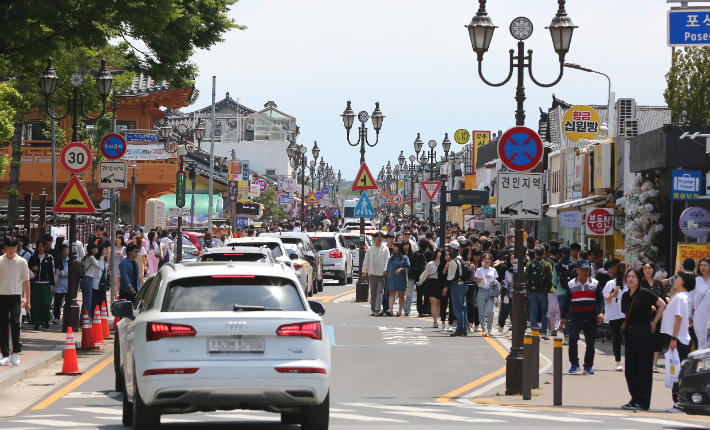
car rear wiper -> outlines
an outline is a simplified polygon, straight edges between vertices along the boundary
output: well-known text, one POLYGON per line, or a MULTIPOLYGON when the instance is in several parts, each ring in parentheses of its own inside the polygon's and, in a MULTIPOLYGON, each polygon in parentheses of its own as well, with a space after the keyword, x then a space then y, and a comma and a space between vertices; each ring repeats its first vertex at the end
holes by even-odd
POLYGON ((233 310, 234 311, 250 311, 248 312, 255 311, 280 311, 283 309, 279 308, 266 308, 263 306, 259 306, 241 305, 235 304, 233 310))

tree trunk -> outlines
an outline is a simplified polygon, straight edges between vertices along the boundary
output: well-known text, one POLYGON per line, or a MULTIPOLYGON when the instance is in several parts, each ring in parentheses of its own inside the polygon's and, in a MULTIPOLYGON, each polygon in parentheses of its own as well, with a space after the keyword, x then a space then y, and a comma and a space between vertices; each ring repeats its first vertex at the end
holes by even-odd
POLYGON ((22 121, 25 112, 18 111, 15 120, 15 127, 12 142, 12 147, 10 169, 9 196, 8 200, 7 225, 11 227, 14 225, 14 221, 19 217, 19 200, 20 165, 22 154, 22 130, 23 126, 22 121))

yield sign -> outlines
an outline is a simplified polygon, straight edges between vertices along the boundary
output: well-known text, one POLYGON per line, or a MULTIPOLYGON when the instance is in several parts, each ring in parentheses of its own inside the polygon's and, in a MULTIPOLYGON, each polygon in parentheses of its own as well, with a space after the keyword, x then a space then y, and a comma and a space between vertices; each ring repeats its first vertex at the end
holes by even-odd
POLYGON ((312 190, 307 197, 305 203, 308 204, 316 204, 320 202, 316 196, 316 195, 312 190))
POLYGON ((377 190, 377 185, 366 164, 363 162, 358 173, 355 181, 351 189, 352 191, 377 190))
POLYGON ((505 132, 498 142, 498 154, 503 164, 512 171, 527 171, 533 169, 540 161, 544 151, 542 141, 538 134, 534 131, 526 127, 514 127, 505 132))
POLYGON ((431 181, 425 181, 420 183, 423 189, 430 201, 433 201, 438 191, 441 186, 441 182, 431 181))
POLYGON ((91 214, 96 213, 96 210, 84 187, 77 176, 72 176, 67 186, 57 201, 52 211, 56 213, 85 214, 91 214))

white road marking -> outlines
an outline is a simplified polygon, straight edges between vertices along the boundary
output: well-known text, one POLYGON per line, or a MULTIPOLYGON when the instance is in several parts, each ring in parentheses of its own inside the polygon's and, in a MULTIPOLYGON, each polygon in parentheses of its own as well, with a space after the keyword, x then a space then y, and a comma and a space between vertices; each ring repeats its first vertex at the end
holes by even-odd
POLYGON ((232 413, 226 413, 224 414, 220 414, 214 418, 226 418, 239 419, 253 421, 280 421, 280 416, 265 416, 244 414, 232 413))
POLYGON ((421 330, 420 328, 418 332, 416 328, 409 332, 407 328, 401 327, 379 327, 384 339, 388 345, 429 345, 429 340, 427 336, 419 334, 421 330))
POLYGON ((563 416, 541 415, 542 414, 525 413, 505 411, 498 412, 481 410, 476 412, 479 414, 500 415, 508 417, 514 417, 530 419, 536 419, 558 421, 568 422, 572 423, 575 422, 579 423, 586 422, 600 422, 602 421, 577 418, 563 416))
POLYGON ((116 397, 121 393, 115 392, 111 392, 107 393, 103 392, 70 392, 63 396, 63 398, 97 398, 112 397, 116 397))
POLYGON ((414 407, 394 405, 385 405, 365 403, 344 403, 344 405, 358 407, 363 407, 379 409, 394 410, 404 411, 423 412, 444 412, 440 409, 427 409, 419 407, 414 407))
POLYGON ((55 415, 26 415, 21 418, 40 418, 59 417, 66 417, 71 415, 66 415, 59 414, 55 415))
POLYGON ((355 412, 352 410, 342 409, 330 408, 329 411, 332 412, 355 412))
POLYGON ((392 414, 396 414, 405 415, 412 417, 417 417, 448 421, 453 421, 473 423, 497 423, 504 422, 506 421, 499 420, 480 418, 475 418, 459 416, 442 413, 421 412, 403 411, 389 411, 384 413, 392 414))
POLYGON ((395 419, 372 417, 359 415, 336 413, 330 413, 330 418, 336 418, 354 420, 372 422, 377 421, 394 422, 405 423, 409 421, 395 419))
POLYGON ((63 427, 82 428, 93 424, 87 424, 83 423, 62 421, 54 420, 46 420, 36 419, 34 420, 13 420, 13 422, 17 422, 30 424, 43 426, 56 427, 63 427))
POLYGON ((89 408, 87 407, 83 408, 66 408, 67 410, 71 410, 75 411, 99 414, 118 415, 122 415, 122 410, 117 408, 99 407, 95 407, 89 408))
POLYGON ((174 418, 167 418, 164 416, 162 417, 161 418, 161 423, 186 423, 195 422, 194 420, 190 420, 174 418))
POLYGON ((684 422, 657 418, 629 418, 623 417, 622 419, 635 421, 652 424, 658 424, 662 425, 673 426, 705 428, 705 426, 697 425, 688 423, 687 421, 682 421, 684 422))
POLYGON ((122 420, 122 417, 116 416, 100 416, 96 417, 93 417, 97 419, 108 420, 122 420))

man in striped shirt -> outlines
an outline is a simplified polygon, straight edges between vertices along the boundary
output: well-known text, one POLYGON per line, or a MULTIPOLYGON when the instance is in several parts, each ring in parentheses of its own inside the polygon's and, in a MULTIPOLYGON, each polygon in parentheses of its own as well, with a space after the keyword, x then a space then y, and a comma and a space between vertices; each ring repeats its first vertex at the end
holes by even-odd
MULTIPOLYGON (((567 315, 571 305, 571 315, 569 321, 569 359, 571 363, 570 373, 575 373, 579 371, 578 343, 580 336, 580 331, 584 332, 586 347, 584 359, 584 374, 594 375, 593 364, 595 352, 594 348, 597 326, 603 322, 605 309, 602 291, 598 288, 598 281, 590 277, 591 268, 588 260, 577 260, 576 265, 577 278, 569 282, 569 291, 566 295, 561 315, 567 315)), ((567 321, 563 318, 560 326, 565 327, 567 321)))

